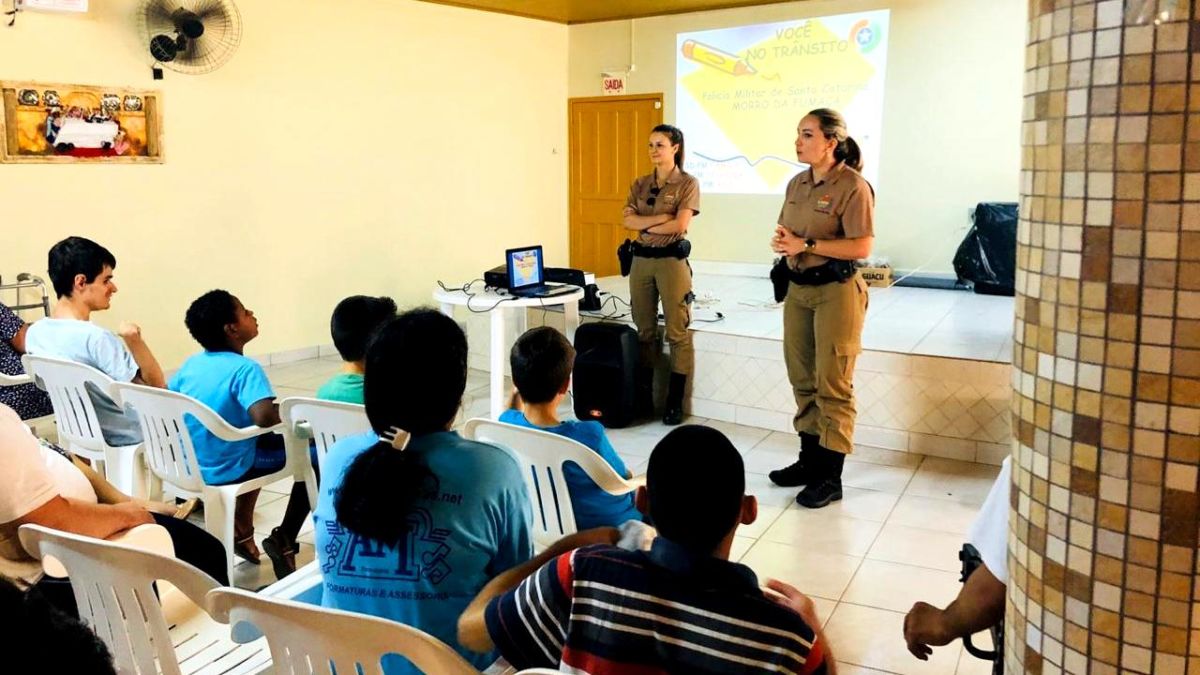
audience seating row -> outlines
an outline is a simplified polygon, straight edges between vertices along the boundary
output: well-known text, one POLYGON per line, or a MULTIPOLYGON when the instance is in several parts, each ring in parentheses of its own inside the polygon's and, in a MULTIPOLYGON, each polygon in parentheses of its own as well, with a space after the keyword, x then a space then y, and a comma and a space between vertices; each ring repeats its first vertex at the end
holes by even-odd
MULTIPOLYGON (((196 568, 168 556, 33 525, 20 527, 22 546, 44 562, 53 557, 69 572, 83 620, 99 635, 113 655, 119 673, 175 675, 213 673, 236 675, 271 671, 298 674, 338 672, 382 675, 381 660, 385 655, 400 654, 426 673, 461 675, 478 672, 448 646, 425 633, 399 623, 355 613, 329 609, 284 599, 270 592, 256 593, 219 586, 216 581, 196 568), (165 611, 166 604, 188 601, 191 611, 165 611), (233 631, 229 628, 249 623, 262 634, 233 631)), ((554 672, 536 668, 521 674, 554 672)))

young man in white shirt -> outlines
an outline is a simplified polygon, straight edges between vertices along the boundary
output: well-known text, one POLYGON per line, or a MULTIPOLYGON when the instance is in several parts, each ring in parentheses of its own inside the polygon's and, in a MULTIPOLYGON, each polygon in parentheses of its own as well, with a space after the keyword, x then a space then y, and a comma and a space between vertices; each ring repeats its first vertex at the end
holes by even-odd
MULTIPOLYGON (((165 388, 166 380, 162 369, 142 337, 140 327, 130 322, 121 322, 116 335, 89 321, 93 312, 110 309, 112 296, 118 290, 113 278, 116 261, 112 253, 97 243, 81 237, 69 237, 54 245, 49 252, 49 273, 58 299, 49 317, 31 324, 26 334, 25 347, 29 354, 70 360, 96 368, 118 382, 130 382, 165 388)), ((136 416, 116 405, 106 394, 88 389, 107 443, 114 446, 132 445, 141 442, 142 436, 136 416)))

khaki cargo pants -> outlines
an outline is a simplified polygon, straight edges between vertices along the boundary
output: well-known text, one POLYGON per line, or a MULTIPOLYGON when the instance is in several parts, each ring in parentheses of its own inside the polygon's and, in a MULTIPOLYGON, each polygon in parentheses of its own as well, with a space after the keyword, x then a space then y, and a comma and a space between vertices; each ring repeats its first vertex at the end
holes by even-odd
POLYGON ((688 329, 691 319, 691 308, 687 298, 692 288, 692 273, 686 259, 670 258, 651 258, 634 256, 629 278, 631 314, 638 331, 641 365, 652 366, 659 349, 658 336, 658 305, 661 296, 665 325, 665 336, 670 348, 671 372, 690 375, 694 368, 694 352, 691 334, 688 329))
POLYGON ((784 306, 784 347, 786 367, 797 405, 793 428, 799 432, 819 435, 822 447, 847 454, 853 451, 853 433, 856 413, 853 389, 853 377, 856 359, 862 350, 861 335, 868 302, 868 289, 858 273, 845 282, 811 286, 790 283, 784 306))

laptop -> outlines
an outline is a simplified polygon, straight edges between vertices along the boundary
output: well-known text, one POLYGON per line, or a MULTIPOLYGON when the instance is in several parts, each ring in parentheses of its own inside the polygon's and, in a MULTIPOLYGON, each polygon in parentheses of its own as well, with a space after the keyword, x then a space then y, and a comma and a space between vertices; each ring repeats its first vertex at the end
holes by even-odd
POLYGON ((542 245, 510 249, 506 250, 506 267, 508 282, 507 290, 511 295, 521 297, 548 297, 572 293, 578 287, 567 285, 547 285, 544 280, 545 270, 542 245))

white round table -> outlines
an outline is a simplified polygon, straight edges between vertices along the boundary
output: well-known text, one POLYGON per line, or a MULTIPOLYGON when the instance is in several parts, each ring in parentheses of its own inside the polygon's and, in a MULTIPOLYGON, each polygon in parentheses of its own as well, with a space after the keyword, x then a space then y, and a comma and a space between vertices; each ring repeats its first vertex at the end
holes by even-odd
POLYGON ((524 310, 529 307, 542 308, 562 305, 564 313, 564 326, 567 339, 573 344, 576 330, 579 324, 579 302, 584 296, 583 288, 576 287, 573 292, 547 297, 518 297, 488 289, 468 294, 459 288, 444 289, 438 286, 433 292, 433 299, 440 304, 442 313, 453 318, 455 306, 466 306, 477 312, 488 312, 490 321, 490 416, 495 419, 504 411, 507 401, 504 380, 506 362, 511 347, 505 340, 507 313, 511 310, 521 310, 518 325, 524 326, 524 310))

